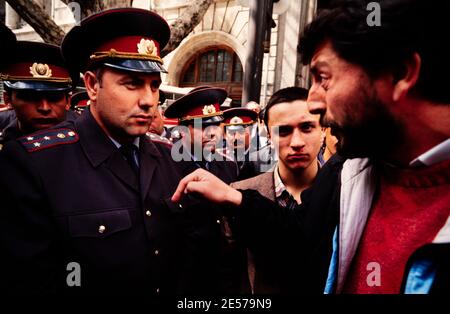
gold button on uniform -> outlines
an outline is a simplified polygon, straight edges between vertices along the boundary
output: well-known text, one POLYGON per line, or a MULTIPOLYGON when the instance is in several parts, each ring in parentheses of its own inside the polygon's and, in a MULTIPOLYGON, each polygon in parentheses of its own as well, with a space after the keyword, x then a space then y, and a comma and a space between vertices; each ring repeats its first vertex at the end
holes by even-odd
POLYGON ((145 214, 149 217, 152 215, 150 211, 148 209, 145 214))
POLYGON ((155 255, 158 255, 159 253, 158 249, 157 251, 156 249, 154 252, 155 255))
POLYGON ((98 229, 98 232, 102 234, 103 233, 105 232, 106 228, 104 225, 100 225, 98 229))
POLYGON ((159 295, 160 290, 158 287, 156 290, 157 295, 158 293, 159 295))
POLYGON ((218 224, 222 223, 221 222, 219 219, 215 222, 218 224))

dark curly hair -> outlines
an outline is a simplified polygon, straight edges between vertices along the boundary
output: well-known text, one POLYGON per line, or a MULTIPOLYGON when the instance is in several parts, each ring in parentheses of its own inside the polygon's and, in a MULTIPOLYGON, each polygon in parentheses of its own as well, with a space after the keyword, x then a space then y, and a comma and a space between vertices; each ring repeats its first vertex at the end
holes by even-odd
POLYGON ((381 26, 368 26, 367 18, 371 11, 367 11, 367 4, 373 1, 361 0, 334 1, 330 7, 319 12, 315 19, 305 27, 298 48, 302 61, 305 65, 310 63, 314 53, 322 42, 329 40, 337 54, 348 62, 359 65, 364 68, 370 77, 374 78, 383 73, 392 73, 395 79, 401 77, 404 71, 404 61, 411 57, 412 53, 419 53, 422 62, 420 76, 414 91, 421 97, 436 102, 450 103, 450 94, 447 90, 450 84, 449 74, 450 70, 449 53, 447 41, 450 34, 450 1, 446 0, 429 1, 425 0, 378 0, 381 10, 381 26))

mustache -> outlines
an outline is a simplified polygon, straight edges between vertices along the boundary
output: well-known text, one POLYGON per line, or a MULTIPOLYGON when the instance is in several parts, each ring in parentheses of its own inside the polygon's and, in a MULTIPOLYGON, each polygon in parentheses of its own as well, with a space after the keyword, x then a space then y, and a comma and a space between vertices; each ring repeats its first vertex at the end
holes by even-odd
POLYGON ((323 127, 329 127, 335 129, 341 129, 343 128, 339 125, 333 120, 326 117, 322 115, 320 118, 320 125, 323 127))

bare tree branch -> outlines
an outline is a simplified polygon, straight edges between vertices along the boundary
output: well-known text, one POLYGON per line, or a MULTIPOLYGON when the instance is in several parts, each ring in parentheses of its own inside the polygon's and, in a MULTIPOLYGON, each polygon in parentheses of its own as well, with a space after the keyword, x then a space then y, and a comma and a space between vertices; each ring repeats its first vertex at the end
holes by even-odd
MULTIPOLYGON (((133 0, 106 0, 108 1, 100 0, 75 0, 80 5, 81 11, 81 19, 82 19, 96 13, 106 9, 124 7, 131 7, 133 0)), ((71 2, 75 2, 72 0, 60 0, 67 5, 71 2)))
POLYGON ((165 48, 161 52, 161 57, 163 57, 177 48, 183 39, 188 36, 193 29, 198 25, 203 18, 213 0, 193 0, 187 7, 183 13, 172 23, 171 28, 171 36, 169 41, 165 48))
POLYGON ((55 44, 59 45, 61 41, 65 34, 64 32, 53 20, 36 2, 27 0, 5 0, 20 16, 24 20, 40 35, 45 42, 55 44))
MULTIPOLYGON (((11 6, 42 38, 46 42, 56 44, 60 44, 65 33, 38 4, 31 0, 6 0, 11 6)), ((181 15, 180 17, 175 20, 171 26, 171 37, 166 47, 161 51, 162 57, 176 49, 184 38, 188 36, 191 31, 199 24, 211 4, 215 0, 192 0, 181 15)), ((132 4, 132 0, 76 0, 80 4, 81 14, 81 19, 103 10, 118 7, 130 7, 132 4)), ((61 0, 64 4, 69 4, 73 0, 61 0)))

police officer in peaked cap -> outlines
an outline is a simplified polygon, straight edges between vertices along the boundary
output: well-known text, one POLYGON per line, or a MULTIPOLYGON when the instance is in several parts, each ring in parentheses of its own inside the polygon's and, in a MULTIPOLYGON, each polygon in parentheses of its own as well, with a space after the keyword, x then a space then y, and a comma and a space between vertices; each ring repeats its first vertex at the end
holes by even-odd
POLYGON ((166 94, 161 89, 159 92, 160 94, 157 111, 155 109, 152 121, 149 127, 149 131, 147 134, 152 141, 157 141, 162 142, 171 146, 172 142, 171 133, 164 124, 164 121, 162 116, 161 109, 162 104, 166 101, 166 94))
POLYGON ((4 103, 15 111, 15 118, 4 129, 4 141, 49 128, 67 119, 74 119, 76 113, 69 111, 69 94, 74 83, 78 79, 79 74, 70 72, 63 60, 58 46, 44 43, 25 41, 18 41, 7 60, 3 60, 3 64, 0 68, 1 77, 4 85, 4 103))
POLYGON ((223 114, 224 116, 224 128, 227 145, 227 153, 232 156, 237 163, 239 168, 239 180, 246 179, 257 175, 257 173, 254 165, 250 159, 250 154, 252 146, 256 148, 257 141, 253 142, 251 137, 252 129, 257 121, 257 113, 250 109, 240 107, 236 107, 225 110, 223 114))
POLYGON ((81 114, 84 110, 89 108, 89 106, 90 102, 88 93, 85 91, 80 91, 71 95, 70 100, 70 107, 71 109, 79 114, 81 114))
POLYGON ((90 105, 79 118, 5 144, 0 165, 0 198, 3 202, 0 228, 8 231, 1 234, 6 265, 1 276, 8 287, 8 293, 51 293, 121 295, 194 294, 218 292, 220 274, 218 269, 220 230, 216 217, 197 200, 186 198, 176 204, 170 200, 181 177, 181 172, 172 160, 170 148, 165 144, 151 142, 146 134, 159 99, 160 73, 165 71, 160 54, 170 36, 169 26, 161 16, 147 10, 132 8, 123 8, 104 11, 86 18, 68 32, 61 45, 61 53, 73 72, 82 71, 90 105), (81 270, 68 276, 68 269, 75 266, 81 270))
POLYGON ((222 142, 223 136, 221 125, 224 119, 220 105, 226 100, 227 94, 225 89, 208 86, 200 86, 195 88, 185 95, 175 101, 166 110, 164 115, 168 118, 178 118, 179 125, 183 126, 182 131, 182 141, 177 143, 180 147, 180 151, 183 155, 182 163, 184 164, 188 172, 196 168, 202 168, 213 173, 227 183, 233 182, 237 177, 238 171, 236 163, 230 158, 222 154, 220 150, 222 142))
MULTIPOLYGON (((225 89, 209 86, 198 86, 174 102, 166 110, 164 115, 168 118, 178 118, 180 126, 175 128, 181 130, 182 139, 174 144, 172 151, 179 152, 183 158, 178 162, 182 167, 185 175, 199 168, 207 170, 228 184, 237 180, 239 172, 238 165, 231 157, 223 153, 220 146, 223 138, 223 130, 221 125, 224 121, 223 112, 220 107, 227 97, 227 93, 225 89)), ((222 236, 220 268, 229 280, 222 283, 227 293, 235 293, 248 290, 248 283, 245 279, 246 277, 245 249, 240 243, 236 241, 231 231, 234 227, 233 222, 218 210, 218 221, 221 226, 222 236)))

